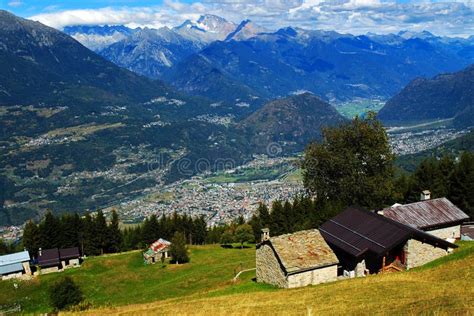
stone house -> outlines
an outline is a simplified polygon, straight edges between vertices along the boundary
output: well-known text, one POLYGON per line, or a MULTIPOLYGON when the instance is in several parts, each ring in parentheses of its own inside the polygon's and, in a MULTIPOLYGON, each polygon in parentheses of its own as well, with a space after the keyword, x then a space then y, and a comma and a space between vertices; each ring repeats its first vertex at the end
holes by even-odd
POLYGON ((143 257, 144 255, 144 261, 148 264, 153 264, 162 260, 169 258, 169 253, 171 242, 168 241, 164 239, 161 238, 151 244, 148 249, 144 252, 143 257))
POLYGON ((262 241, 257 245, 256 256, 256 274, 257 282, 269 283, 282 288, 292 288, 332 281, 337 280, 337 268, 338 260, 317 229, 301 231, 291 234, 287 234, 274 237, 270 237, 269 230, 265 228, 262 232, 262 241))
POLYGON ((403 205, 397 204, 389 208, 379 211, 379 214, 396 221, 409 226, 415 227, 426 232, 443 239, 456 240, 461 238, 461 224, 469 219, 469 216, 461 210, 446 198, 430 199, 430 195, 429 191, 423 191, 422 196, 422 201, 403 205))
POLYGON ((27 250, 24 251, 0 256, 0 276, 2 280, 13 278, 20 277, 24 275, 31 275, 30 262, 30 256, 27 250))
POLYGON ((446 254, 450 249, 458 247, 445 240, 410 226, 398 222, 378 214, 356 207, 350 207, 321 225, 320 230, 321 234, 339 259, 340 267, 338 274, 352 277, 387 271, 399 271, 422 265, 446 254))

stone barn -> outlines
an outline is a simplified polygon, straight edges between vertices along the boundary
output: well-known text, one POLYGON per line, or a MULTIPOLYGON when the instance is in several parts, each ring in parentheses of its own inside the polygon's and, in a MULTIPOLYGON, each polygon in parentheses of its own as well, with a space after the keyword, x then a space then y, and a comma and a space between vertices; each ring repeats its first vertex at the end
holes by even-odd
POLYGON ((461 238, 461 224, 470 217, 446 198, 430 199, 429 191, 424 191, 423 200, 419 202, 402 205, 397 204, 389 208, 387 208, 379 212, 382 215, 403 224, 417 228, 440 238, 452 240, 461 238))
POLYGON ((334 253, 322 237, 317 229, 301 231, 291 234, 287 234, 274 237, 271 237, 267 228, 262 231, 262 241, 257 245, 256 256, 256 272, 257 282, 269 283, 282 288, 293 288, 333 281, 337 280, 337 268, 338 260, 334 253))
POLYGON ((400 271, 421 265, 447 254, 449 250, 457 246, 445 240, 424 232, 416 228, 402 224, 391 219, 369 211, 355 207, 350 207, 323 224, 320 228, 321 234, 335 253, 340 263, 339 275, 352 277, 387 271, 400 271))

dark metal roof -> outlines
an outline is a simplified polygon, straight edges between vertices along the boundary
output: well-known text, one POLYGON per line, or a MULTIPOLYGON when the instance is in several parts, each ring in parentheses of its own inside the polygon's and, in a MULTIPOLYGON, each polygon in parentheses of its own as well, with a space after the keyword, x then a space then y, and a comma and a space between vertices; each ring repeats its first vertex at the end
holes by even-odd
POLYGON ((79 248, 77 247, 72 247, 70 248, 63 248, 59 250, 60 258, 61 260, 65 260, 74 258, 78 258, 80 257, 79 248))
POLYGON ((452 224, 459 223, 468 219, 469 217, 461 210, 447 199, 445 198, 439 198, 437 199, 427 200, 404 205, 394 206, 383 210, 383 215, 403 224, 408 225, 422 229, 426 229, 445 226, 452 224))
POLYGON ((60 261, 59 252, 58 248, 55 248, 51 249, 42 250, 40 255, 38 257, 38 263, 41 267, 45 267, 59 265, 60 261))
POLYGON ((455 248, 457 246, 446 241, 412 227, 407 226, 377 214, 355 207, 350 207, 326 222, 319 228, 322 235, 329 244, 335 246, 353 256, 358 257, 369 251, 381 256, 395 247, 404 243, 409 239, 415 239, 443 248, 455 248))

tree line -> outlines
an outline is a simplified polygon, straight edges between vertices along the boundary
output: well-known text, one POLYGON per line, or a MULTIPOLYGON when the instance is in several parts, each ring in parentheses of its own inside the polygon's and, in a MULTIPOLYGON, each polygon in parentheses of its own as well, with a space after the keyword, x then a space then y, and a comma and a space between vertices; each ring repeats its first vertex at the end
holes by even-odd
POLYGON ((24 247, 29 250, 31 255, 36 256, 39 249, 78 247, 84 255, 99 255, 105 253, 113 253, 135 249, 144 249, 159 238, 171 240, 177 231, 181 233, 187 244, 202 244, 206 242, 207 234, 206 220, 202 217, 193 218, 189 216, 174 214, 170 216, 162 216, 158 219, 156 215, 152 215, 139 225, 130 228, 120 229, 119 224, 119 218, 116 212, 112 210, 110 221, 107 220, 103 212, 99 210, 93 214, 88 213, 82 217, 77 214, 67 214, 56 216, 49 212, 45 216, 41 222, 37 224, 31 221, 27 222, 24 229, 22 242, 24 247))

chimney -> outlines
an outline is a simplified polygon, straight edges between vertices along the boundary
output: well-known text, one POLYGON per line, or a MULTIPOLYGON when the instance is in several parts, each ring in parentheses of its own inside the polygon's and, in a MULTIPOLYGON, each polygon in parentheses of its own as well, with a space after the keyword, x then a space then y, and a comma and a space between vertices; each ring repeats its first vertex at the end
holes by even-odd
POLYGON ((423 190, 420 196, 420 199, 421 201, 430 200, 431 196, 431 192, 428 190, 423 190))
POLYGON ((39 256, 42 256, 42 248, 39 248, 38 251, 39 256))
POLYGON ((270 235, 269 228, 263 228, 261 231, 261 242, 263 242, 270 239, 270 235))

